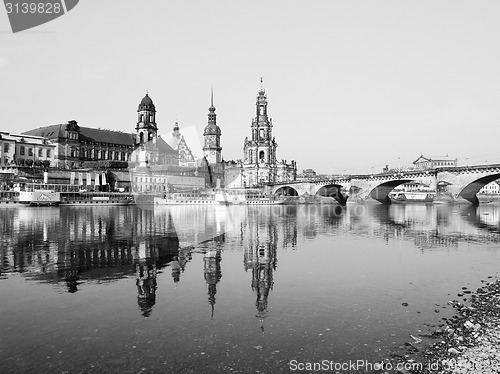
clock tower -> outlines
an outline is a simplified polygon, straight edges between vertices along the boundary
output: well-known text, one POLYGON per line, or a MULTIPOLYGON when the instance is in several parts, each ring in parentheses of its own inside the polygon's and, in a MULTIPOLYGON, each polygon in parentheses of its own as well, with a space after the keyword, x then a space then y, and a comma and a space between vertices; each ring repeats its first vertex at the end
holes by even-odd
POLYGON ((221 151, 222 149, 220 145, 221 130, 216 123, 216 119, 215 108, 213 104, 213 90, 212 88, 211 97, 211 105, 209 109, 208 119, 208 123, 204 130, 203 137, 204 135, 204 145, 203 149, 204 155, 207 160, 208 164, 220 164, 222 161, 221 151))

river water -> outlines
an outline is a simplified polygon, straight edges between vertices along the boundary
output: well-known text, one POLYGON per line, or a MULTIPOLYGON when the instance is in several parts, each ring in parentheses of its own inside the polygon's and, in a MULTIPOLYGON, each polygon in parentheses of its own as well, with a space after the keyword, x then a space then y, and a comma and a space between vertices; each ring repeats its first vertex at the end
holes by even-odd
POLYGON ((485 204, 478 206, 348 205, 345 209, 332 205, 237 207, 74 207, 42 208, 18 207, 0 208, 0 373, 253 373, 298 372, 303 365, 326 361, 338 363, 359 360, 374 363, 389 358, 387 354, 420 334, 434 331, 453 310, 446 303, 463 291, 462 287, 475 291, 488 276, 497 276, 500 254, 500 205, 485 204))

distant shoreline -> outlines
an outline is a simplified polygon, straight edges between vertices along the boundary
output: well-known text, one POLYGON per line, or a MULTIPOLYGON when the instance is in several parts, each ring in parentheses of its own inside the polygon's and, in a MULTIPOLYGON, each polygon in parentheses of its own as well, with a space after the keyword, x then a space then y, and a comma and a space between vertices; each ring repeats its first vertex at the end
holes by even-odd
POLYGON ((500 202, 500 194, 477 194, 478 199, 480 203, 499 202, 500 202))

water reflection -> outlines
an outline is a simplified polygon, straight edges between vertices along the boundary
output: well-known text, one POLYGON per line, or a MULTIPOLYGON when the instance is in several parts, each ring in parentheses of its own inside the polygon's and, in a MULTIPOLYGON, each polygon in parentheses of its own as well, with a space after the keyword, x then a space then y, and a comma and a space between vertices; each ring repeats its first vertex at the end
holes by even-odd
POLYGON ((456 247, 459 241, 499 241, 500 207, 495 205, 457 206, 352 205, 347 207, 310 205, 306 206, 278 206, 262 208, 256 207, 230 215, 220 210, 210 210, 203 213, 191 207, 178 207, 160 212, 133 208, 79 209, 25 208, 1 210, 1 237, 0 276, 10 272, 23 273, 32 279, 45 282, 65 280, 69 292, 77 292, 80 279, 100 279, 105 282, 135 273, 140 295, 154 294, 154 280, 158 271, 169 265, 174 283, 179 281, 198 244, 213 240, 217 245, 205 253, 205 276, 208 284, 217 284, 220 280, 221 245, 228 235, 245 243, 244 262, 245 270, 253 273, 252 288, 257 292, 259 312, 265 311, 264 295, 268 295, 273 283, 273 273, 277 267, 276 246, 279 241, 283 247, 296 248, 299 234, 306 239, 314 239, 317 235, 325 233, 336 235, 343 232, 353 235, 382 237, 386 240, 412 240, 417 248, 456 247), (179 241, 181 237, 184 247, 180 252, 179 241), (176 225, 183 229, 177 230, 176 225))
MULTIPOLYGON (((246 272, 251 272, 251 288, 256 296, 255 304, 257 311, 256 317, 261 321, 261 330, 264 331, 264 321, 268 314, 268 298, 274 284, 274 273, 277 267, 277 258, 278 226, 275 220, 280 218, 281 210, 259 209, 249 213, 249 217, 248 224, 245 231, 246 235, 249 239, 245 245, 244 260, 244 268, 246 272)), ((284 242, 293 244, 297 242, 296 236, 297 230, 288 224, 283 230, 284 242)), ((289 214, 286 218, 285 222, 295 221, 296 210, 290 210, 289 214)))
POLYGON ((32 355, 34 369, 50 355, 64 371, 78 371, 68 365, 78 356, 79 372, 98 372, 85 364, 90 362, 105 373, 110 365, 124 362, 116 357, 136 357, 140 362, 128 372, 146 366, 153 372, 189 372, 201 367, 207 372, 218 372, 227 367, 245 371, 239 362, 248 362, 263 372, 285 371, 285 364, 294 351, 306 362, 331 356, 335 359, 376 357, 382 344, 401 344, 410 332, 415 334, 415 320, 431 320, 436 317, 435 303, 449 300, 450 287, 462 288, 465 277, 478 280, 498 264, 500 206, 409 206, 359 205, 335 206, 306 205, 302 206, 240 207, 167 207, 147 211, 137 207, 77 208, 39 208, 19 207, 0 210, 0 294, 5 297, 0 309, 5 320, 0 352, 21 362, 28 344, 44 347, 32 355), (19 313, 28 313, 26 306, 37 309, 37 313, 19 319, 19 313), (98 350, 113 353, 111 358, 94 354, 98 350), (65 356, 53 353, 67 350, 78 355, 65 356), (271 363, 279 358, 284 364, 278 368, 271 363), (141 358, 136 347, 146 347, 141 358), (56 348, 43 344, 48 338, 56 348), (32 289, 44 296, 37 298, 32 289), (29 294, 23 298, 19 289, 29 294), (170 337, 165 344, 165 330, 170 337))
POLYGON ((210 250, 205 253, 204 258, 204 278, 208 287, 208 301, 211 307, 211 317, 213 320, 216 301, 217 285, 220 281, 222 276, 221 269, 221 248, 217 248, 214 250, 210 250))

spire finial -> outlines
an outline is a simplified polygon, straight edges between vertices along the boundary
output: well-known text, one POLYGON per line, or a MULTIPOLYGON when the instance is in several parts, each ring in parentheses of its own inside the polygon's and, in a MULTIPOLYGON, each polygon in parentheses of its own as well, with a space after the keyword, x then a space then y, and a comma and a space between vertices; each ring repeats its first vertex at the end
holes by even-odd
POLYGON ((214 107, 213 102, 213 84, 211 87, 211 107, 214 107))
POLYGON ((261 75, 260 81, 261 85, 261 89, 263 89, 263 78, 261 75))

